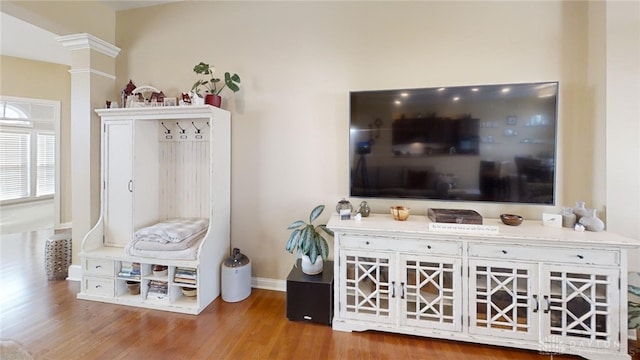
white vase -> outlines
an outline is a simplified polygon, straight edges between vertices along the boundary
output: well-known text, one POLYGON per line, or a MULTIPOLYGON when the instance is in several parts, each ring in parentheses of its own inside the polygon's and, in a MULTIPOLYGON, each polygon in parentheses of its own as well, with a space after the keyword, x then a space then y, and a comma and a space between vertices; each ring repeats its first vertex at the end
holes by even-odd
POLYGON ((587 231, 591 231, 598 232, 603 231, 605 226, 603 221, 597 217, 597 209, 589 209, 589 212, 584 216, 580 218, 579 223, 583 225, 587 231))
POLYGON ((583 201, 577 201, 575 207, 573 208, 573 212, 576 216, 576 221, 579 221, 581 217, 589 215, 589 211, 586 207, 586 203, 583 201))
POLYGON ((310 275, 314 275, 319 274, 323 271, 323 261, 321 256, 318 256, 314 265, 311 261, 311 260, 308 255, 303 255, 302 259, 301 260, 301 266, 303 273, 310 275))

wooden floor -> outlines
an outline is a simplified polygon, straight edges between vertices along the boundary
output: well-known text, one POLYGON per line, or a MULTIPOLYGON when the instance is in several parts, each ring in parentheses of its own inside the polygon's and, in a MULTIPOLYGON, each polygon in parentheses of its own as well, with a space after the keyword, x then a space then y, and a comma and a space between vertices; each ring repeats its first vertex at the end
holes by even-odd
POLYGON ((198 316, 186 315, 100 303, 75 299, 80 283, 68 281, 47 281, 44 266, 44 242, 50 231, 40 231, 31 233, 4 235, 0 241, 1 266, 0 271, 0 339, 18 341, 37 359, 150 359, 155 360, 176 359, 439 359, 578 359, 577 357, 541 355, 536 352, 376 332, 348 333, 334 331, 328 326, 288 321, 285 316, 285 293, 254 289, 250 298, 238 303, 226 303, 218 299, 198 316))

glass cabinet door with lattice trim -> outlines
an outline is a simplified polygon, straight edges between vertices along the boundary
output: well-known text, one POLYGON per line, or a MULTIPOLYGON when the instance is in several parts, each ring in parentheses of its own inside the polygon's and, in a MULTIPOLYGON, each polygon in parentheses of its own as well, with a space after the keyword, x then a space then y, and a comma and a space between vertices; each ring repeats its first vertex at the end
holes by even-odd
POLYGON ((346 318, 364 320, 372 320, 378 322, 395 322, 396 303, 392 296, 396 296, 395 291, 392 287, 390 279, 394 279, 394 254, 382 252, 353 251, 345 250, 340 253, 340 281, 345 283, 341 284, 340 299, 340 316, 346 318))
POLYGON ((535 341, 539 339, 539 318, 540 300, 537 294, 538 270, 537 264, 486 260, 469 260, 469 291, 470 295, 469 304, 469 331, 473 333, 535 341))
POLYGON ((408 325, 455 331, 461 331, 462 321, 461 259, 457 258, 405 255, 401 255, 399 263, 403 276, 399 285, 401 302, 400 322, 408 325))
POLYGON ((543 287, 542 291, 543 297, 541 304, 543 315, 543 324, 542 341, 546 344, 561 346, 570 346, 604 348, 608 350, 619 350, 620 346, 619 331, 620 327, 619 318, 615 312, 619 311, 619 304, 620 300, 618 296, 619 273, 618 269, 563 266, 559 265, 543 265, 543 287))

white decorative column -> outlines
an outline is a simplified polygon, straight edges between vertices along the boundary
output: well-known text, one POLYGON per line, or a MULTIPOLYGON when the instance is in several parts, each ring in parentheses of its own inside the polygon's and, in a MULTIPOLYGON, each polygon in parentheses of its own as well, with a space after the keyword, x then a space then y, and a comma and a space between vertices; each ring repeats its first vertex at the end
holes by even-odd
POLYGON ((105 106, 105 100, 113 98, 115 83, 115 58, 120 52, 119 48, 90 34, 83 33, 63 36, 56 38, 62 45, 70 50, 72 55, 71 70, 71 160, 72 206, 72 228, 73 264, 69 270, 69 279, 79 279, 79 252, 82 240, 98 219, 100 206, 100 121, 93 109, 105 106))

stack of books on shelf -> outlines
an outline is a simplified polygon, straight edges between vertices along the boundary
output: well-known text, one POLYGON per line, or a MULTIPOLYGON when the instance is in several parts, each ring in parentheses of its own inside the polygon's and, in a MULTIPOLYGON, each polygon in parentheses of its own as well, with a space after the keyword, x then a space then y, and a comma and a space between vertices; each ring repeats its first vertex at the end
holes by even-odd
POLYGON ((120 270, 118 274, 119 278, 123 278, 135 280, 139 280, 140 278, 140 263, 136 262, 131 263, 125 262, 123 262, 120 270))
POLYGON ((149 283, 149 287, 147 295, 147 298, 154 299, 164 299, 167 295, 168 285, 166 281, 150 280, 149 283))
POLYGON ((177 283, 188 284, 195 285, 197 281, 196 273, 196 269, 193 268, 177 267, 175 271, 174 282, 177 283))

